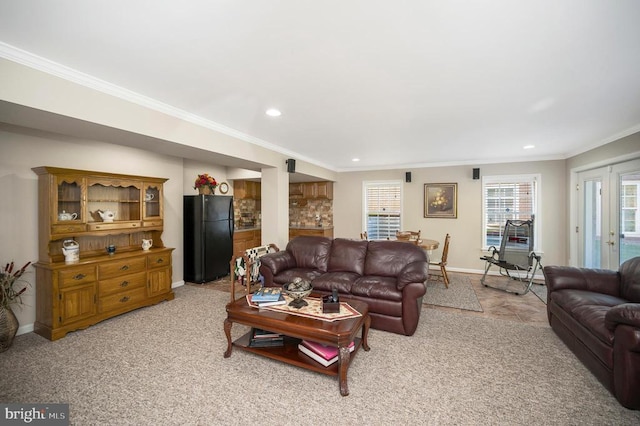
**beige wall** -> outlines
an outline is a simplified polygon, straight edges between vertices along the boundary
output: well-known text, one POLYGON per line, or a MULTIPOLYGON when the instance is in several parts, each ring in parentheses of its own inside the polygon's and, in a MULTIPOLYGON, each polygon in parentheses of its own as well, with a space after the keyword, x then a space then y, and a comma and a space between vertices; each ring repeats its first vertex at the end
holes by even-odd
MULTIPOLYGON (((482 251, 481 233, 482 223, 482 180, 472 180, 472 166, 457 166, 363 172, 340 173, 334 188, 334 233, 336 237, 358 238, 364 227, 362 220, 362 185, 365 180, 403 180, 403 210, 402 229, 421 230, 423 237, 443 241, 446 233, 452 234, 448 261, 451 270, 478 272, 482 271, 485 263, 478 258, 487 253, 482 251), (424 218, 424 183, 458 183, 458 219, 444 219, 424 218), (412 183, 404 183, 405 171, 412 171, 412 183)), ((502 164, 488 164, 480 166, 481 176, 527 174, 540 174, 542 197, 537 225, 541 233, 540 241, 544 264, 565 264, 566 242, 561 236, 566 228, 566 217, 564 213, 567 206, 565 161, 559 160, 502 164)), ((434 257, 439 257, 440 249, 434 252, 434 257)))

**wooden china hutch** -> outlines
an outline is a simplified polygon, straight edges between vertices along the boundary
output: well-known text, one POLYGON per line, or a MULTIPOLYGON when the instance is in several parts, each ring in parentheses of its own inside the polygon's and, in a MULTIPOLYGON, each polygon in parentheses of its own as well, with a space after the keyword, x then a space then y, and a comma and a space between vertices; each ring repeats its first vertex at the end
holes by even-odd
POLYGON ((162 241, 163 225, 163 184, 167 179, 47 167, 32 168, 38 176, 39 218, 39 260, 36 264, 36 313, 35 332, 51 340, 59 339, 71 331, 82 329, 119 314, 175 298, 171 288, 172 272, 172 248, 165 247, 162 241), (73 260, 63 254, 63 248, 72 245, 79 254, 79 260, 73 260), (153 241, 150 250, 142 250, 142 239, 153 241), (107 254, 106 247, 112 245, 116 247, 115 254, 107 254))

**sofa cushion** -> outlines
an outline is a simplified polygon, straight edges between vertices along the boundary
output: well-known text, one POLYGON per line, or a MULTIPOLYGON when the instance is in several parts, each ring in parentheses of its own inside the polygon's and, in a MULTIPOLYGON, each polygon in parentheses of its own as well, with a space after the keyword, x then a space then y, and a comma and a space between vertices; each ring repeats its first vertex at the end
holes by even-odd
MULTIPOLYGON (((614 296, 599 293, 595 293, 588 291, 567 289, 565 290, 559 290, 551 293, 551 300, 563 309, 570 316, 590 333, 609 346, 613 345, 614 333, 605 326, 605 315, 611 308, 625 302, 623 300, 614 296)), ((579 336, 583 341, 588 339, 588 335, 579 336)))
POLYGON ((364 276, 356 280, 351 287, 351 292, 353 295, 377 299, 396 301, 402 301, 402 291, 398 290, 396 278, 392 277, 374 276, 364 276))
POLYGON ((574 348, 581 348, 593 356, 598 360, 597 364, 606 366, 609 370, 613 368, 613 349, 611 345, 604 342, 589 329, 579 322, 568 312, 554 302, 550 302, 549 307, 552 312, 552 317, 550 323, 556 332, 562 337, 564 333, 561 329, 558 329, 558 323, 562 323, 562 328, 567 331, 564 337, 571 336, 569 340, 571 342, 570 347, 574 348))
POLYGON ((328 266, 328 272, 352 272, 360 276, 364 274, 364 267, 367 251, 368 241, 364 240, 352 240, 341 238, 337 238, 333 240, 328 266))
POLYGON ((364 275, 368 276, 391 277, 397 277, 406 265, 413 262, 427 262, 427 257, 426 252, 416 245, 408 242, 382 241, 369 241, 367 254, 365 262, 364 275))
POLYGON ((577 308, 586 305, 597 305, 611 307, 626 303, 625 300, 615 296, 583 290, 566 289, 552 292, 549 299, 554 301, 564 309, 570 313, 572 313, 577 308))
POLYGON ((635 257, 623 263, 620 267, 619 271, 621 279, 620 288, 621 296, 629 302, 640 303, 640 257, 635 257))
POLYGON ((332 243, 331 238, 316 236, 300 236, 291 240, 287 245, 286 249, 295 259, 297 268, 316 270, 326 272, 332 243))
POLYGON ((335 288, 339 293, 346 294, 351 293, 352 285, 361 275, 351 272, 327 272, 315 278, 312 282, 314 290, 319 290, 331 292, 335 288))

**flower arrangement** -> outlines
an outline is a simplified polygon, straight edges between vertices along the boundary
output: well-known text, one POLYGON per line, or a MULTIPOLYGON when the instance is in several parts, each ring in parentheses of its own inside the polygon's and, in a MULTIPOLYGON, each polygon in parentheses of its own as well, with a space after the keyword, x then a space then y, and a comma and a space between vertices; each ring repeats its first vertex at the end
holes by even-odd
POLYGON ((434 208, 441 210, 445 210, 448 207, 449 201, 446 196, 444 190, 438 190, 436 193, 434 198, 430 205, 434 208))
POLYGON ((211 191, 213 193, 218 184, 216 180, 208 174, 204 173, 199 175, 195 181, 194 189, 209 188, 211 191))
POLYGON ((28 286, 27 282, 21 287, 16 284, 25 282, 20 279, 25 272, 27 267, 32 263, 28 261, 22 268, 14 271, 14 262, 10 263, 7 263, 4 269, 0 269, 0 307, 7 308, 13 303, 22 303, 21 296, 26 290, 28 286))

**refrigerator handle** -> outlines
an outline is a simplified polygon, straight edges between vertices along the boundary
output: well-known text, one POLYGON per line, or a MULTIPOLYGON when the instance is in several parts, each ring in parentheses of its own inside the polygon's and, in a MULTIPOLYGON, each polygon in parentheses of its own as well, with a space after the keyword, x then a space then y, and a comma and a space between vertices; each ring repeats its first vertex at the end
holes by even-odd
POLYGON ((229 232, 231 237, 233 237, 234 233, 235 223, 234 215, 234 211, 233 198, 231 198, 231 201, 229 207, 229 213, 230 221, 229 232))

